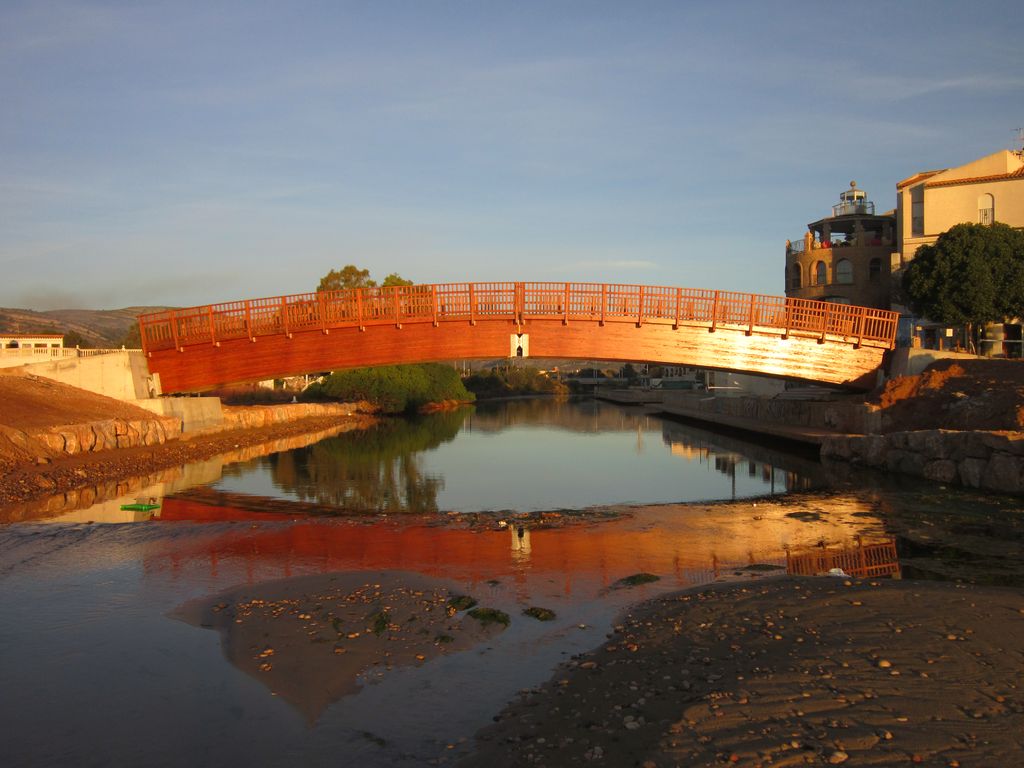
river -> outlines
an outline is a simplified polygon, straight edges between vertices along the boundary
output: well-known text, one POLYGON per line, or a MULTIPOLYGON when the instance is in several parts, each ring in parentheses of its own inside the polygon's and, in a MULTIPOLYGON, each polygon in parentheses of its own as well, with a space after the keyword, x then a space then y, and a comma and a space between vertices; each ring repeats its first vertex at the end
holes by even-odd
MULTIPOLYGON (((100 498, 82 494, 41 506, 31 521, 0 526, 0 699, 5 765, 419 765, 453 761, 516 692, 545 681, 559 662, 601 643, 620 609, 643 597, 724 579, 779 572, 789 553, 856 542, 895 539, 902 576, 1024 585, 1024 516, 1018 499, 976 494, 862 473, 669 421, 643 411, 590 401, 534 399, 500 403, 383 424, 376 428, 214 461, 132 484, 127 495, 100 498), (512 618, 507 628, 469 639, 431 633, 421 654, 412 640, 396 639, 393 653, 358 666, 360 636, 322 644, 315 611, 326 611, 323 578, 334 579, 350 604, 366 593, 393 616, 436 588, 470 596, 512 618), (278 638, 276 658, 243 631, 242 605, 281 605, 281 622, 298 615, 310 640, 305 651, 286 657, 291 640, 278 638), (530 605, 551 609, 556 618, 544 622, 522 615, 530 605), (344 685, 332 660, 347 660, 358 676, 344 685), (619 580, 642 572, 660 579, 628 588, 619 580), (160 507, 149 511, 121 510, 122 503, 151 500, 160 507), (216 617, 229 604, 237 626, 216 617)), ((449 621, 472 623, 462 612, 449 621)))

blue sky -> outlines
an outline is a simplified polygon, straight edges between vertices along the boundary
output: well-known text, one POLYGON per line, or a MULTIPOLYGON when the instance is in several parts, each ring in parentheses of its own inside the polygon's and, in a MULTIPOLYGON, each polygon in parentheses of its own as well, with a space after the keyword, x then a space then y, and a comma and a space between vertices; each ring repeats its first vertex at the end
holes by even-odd
POLYGON ((394 270, 417 282, 506 280, 607 281, 782 293, 784 244, 829 210, 851 178, 867 189, 880 211, 895 207, 895 182, 920 170, 953 166, 1014 145, 1014 129, 1024 124, 1024 17, 1017 2, 557 2, 61 2, 0 0, 0 306, 111 308, 137 304, 187 305, 312 290, 326 270, 354 262, 379 278, 394 270))

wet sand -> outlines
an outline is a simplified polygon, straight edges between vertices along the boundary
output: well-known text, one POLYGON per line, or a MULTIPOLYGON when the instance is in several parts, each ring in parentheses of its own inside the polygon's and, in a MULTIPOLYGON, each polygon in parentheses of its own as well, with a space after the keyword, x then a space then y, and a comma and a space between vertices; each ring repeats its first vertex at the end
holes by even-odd
POLYGON ((525 694, 496 718, 499 722, 478 734, 477 750, 461 766, 576 765, 639 766, 739 766, 850 765, 1007 766, 1024 764, 1024 597, 1020 591, 947 583, 788 577, 754 584, 726 585, 656 598, 627 613, 603 646, 562 666, 545 686, 525 694))
POLYGON ((508 621, 492 620, 495 615, 453 586, 412 573, 391 571, 338 573, 285 579, 236 588, 215 596, 187 603, 171 615, 193 625, 219 630, 227 659, 290 703, 313 723, 329 704, 400 667, 425 664, 436 657, 470 648, 505 630, 508 621))

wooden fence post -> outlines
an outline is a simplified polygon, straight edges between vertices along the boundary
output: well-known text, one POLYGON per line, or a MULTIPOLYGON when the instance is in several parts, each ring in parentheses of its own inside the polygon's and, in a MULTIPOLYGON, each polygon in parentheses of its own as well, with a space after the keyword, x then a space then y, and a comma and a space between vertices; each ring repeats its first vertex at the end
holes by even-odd
POLYGON ((175 349, 180 352, 183 351, 179 343, 176 312, 172 309, 170 312, 170 322, 172 338, 173 340, 175 349))

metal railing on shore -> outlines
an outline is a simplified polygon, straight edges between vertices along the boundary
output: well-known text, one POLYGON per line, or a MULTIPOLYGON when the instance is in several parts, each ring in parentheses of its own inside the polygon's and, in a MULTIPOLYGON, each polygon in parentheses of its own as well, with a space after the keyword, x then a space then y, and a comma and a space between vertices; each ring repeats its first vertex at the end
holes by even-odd
POLYGON ((398 286, 320 292, 229 302, 153 313, 139 316, 143 350, 149 353, 223 341, 349 327, 410 323, 475 322, 486 320, 506 320, 519 324, 532 319, 557 319, 565 323, 577 322, 685 325, 702 325, 713 331, 721 327, 749 333, 768 330, 785 337, 792 333, 818 336, 823 343, 827 336, 838 336, 853 343, 893 347, 899 313, 878 309, 818 301, 706 289, 589 283, 489 282, 398 286))

